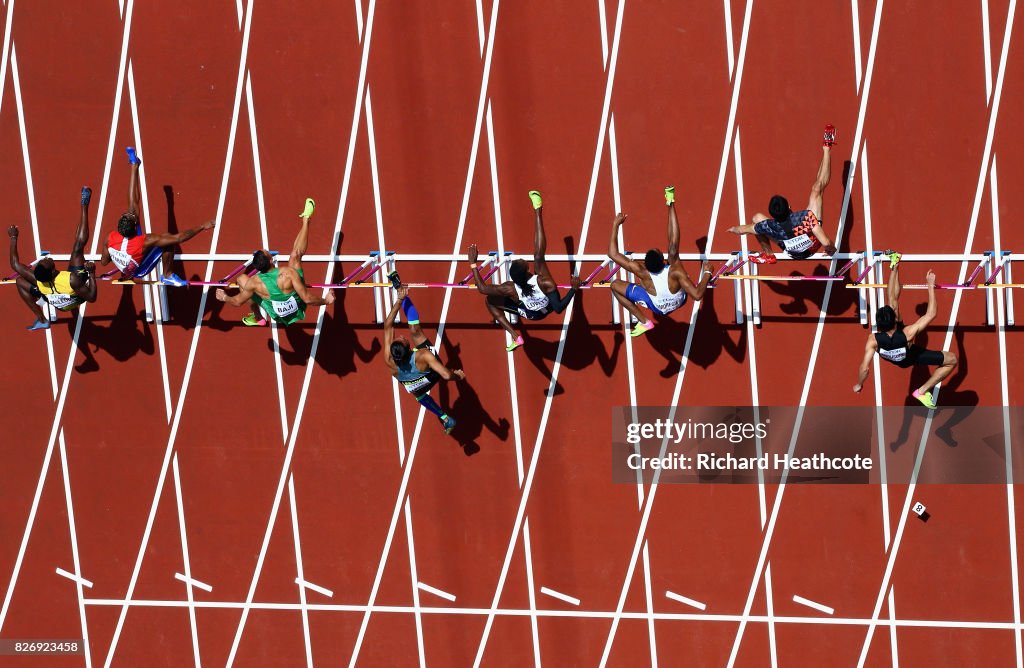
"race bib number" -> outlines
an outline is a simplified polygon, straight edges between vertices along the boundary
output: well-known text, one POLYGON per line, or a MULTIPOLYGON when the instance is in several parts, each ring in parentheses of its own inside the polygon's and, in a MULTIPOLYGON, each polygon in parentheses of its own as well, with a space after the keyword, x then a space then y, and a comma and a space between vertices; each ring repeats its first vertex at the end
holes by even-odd
POLYGON ((129 273, 133 274, 138 265, 130 254, 118 249, 108 247, 108 252, 114 264, 123 274, 128 275, 129 273))
POLYGON ((879 354, 885 359, 892 362, 901 362, 907 357, 907 349, 903 347, 895 349, 889 350, 879 350, 879 354))
POLYGON ((682 305, 685 295, 682 291, 680 293, 667 297, 661 298, 655 297, 653 300, 656 306, 661 312, 666 314, 678 308, 682 305))
POLYGON ((787 253, 801 253, 807 251, 813 246, 813 242, 808 234, 802 234, 791 239, 783 240, 783 247, 787 253))
POLYGON ((430 377, 424 376, 418 379, 410 381, 403 381, 403 385, 408 392, 415 393, 431 385, 430 377))
POLYGON ((53 307, 60 310, 66 310, 77 306, 79 302, 77 297, 72 295, 57 293, 43 295, 47 302, 53 307))
POLYGON ((299 308, 294 295, 283 301, 272 301, 271 303, 275 313, 279 317, 283 318, 295 314, 299 308))

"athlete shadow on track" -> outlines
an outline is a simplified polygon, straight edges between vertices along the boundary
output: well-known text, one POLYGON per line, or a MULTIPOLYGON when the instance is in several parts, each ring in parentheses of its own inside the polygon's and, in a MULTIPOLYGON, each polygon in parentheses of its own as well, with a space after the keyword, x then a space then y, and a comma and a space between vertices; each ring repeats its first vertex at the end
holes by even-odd
MULTIPOLYGON (((780 304, 780 309, 788 321, 792 321, 792 316, 806 316, 810 310, 808 302, 815 303, 816 309, 811 315, 813 319, 817 320, 824 297, 827 281, 790 281, 784 282, 760 281, 761 287, 766 287, 773 292, 792 301, 780 304)), ((856 314, 857 302, 857 291, 846 288, 843 281, 832 281, 833 287, 826 314, 833 317, 847 315, 856 314)), ((817 265, 809 276, 826 276, 830 273, 826 265, 817 265)), ((801 276, 808 275, 798 271, 790 271, 789 276, 801 276)), ((771 316, 762 315, 762 320, 771 316)))
MULTIPOLYGON (((599 336, 594 333, 583 306, 584 291, 579 291, 574 298, 576 303, 567 334, 561 365, 572 370, 582 370, 590 367, 596 362, 607 377, 611 376, 616 366, 619 354, 624 342, 624 337, 621 331, 615 331, 612 352, 607 352, 599 336)), ((549 359, 553 364, 557 357, 559 342, 531 337, 528 324, 520 329, 525 342, 522 348, 529 360, 550 383, 552 372, 548 365, 549 359)), ((556 383, 555 395, 562 394, 564 390, 560 383, 556 383)))
MULTIPOLYGON (((93 353, 102 350, 118 362, 125 362, 140 352, 151 356, 155 350, 153 334, 143 315, 136 309, 133 299, 133 286, 125 285, 115 314, 110 319, 110 324, 105 327, 99 326, 95 318, 83 318, 81 331, 78 341, 78 347, 85 359, 74 367, 76 371, 83 374, 98 371, 101 367, 93 353)), ((81 317, 76 310, 74 317, 68 321, 72 337, 76 324, 77 318, 81 317)))
MULTIPOLYGON (((368 347, 364 347, 356 331, 350 323, 345 310, 345 302, 348 290, 340 289, 335 291, 336 302, 327 308, 322 325, 316 360, 318 365, 328 373, 340 378, 357 371, 356 359, 363 364, 369 364, 382 350, 381 341, 375 336, 368 347)), ((319 307, 307 308, 307 326, 278 327, 279 333, 283 331, 283 338, 288 340, 291 350, 280 347, 280 354, 283 362, 288 365, 303 366, 307 364, 312 347, 315 320, 319 307)), ((267 346, 270 351, 274 352, 273 338, 268 337, 267 346)))
MULTIPOLYGON (((720 321, 714 303, 716 295, 721 288, 707 290, 702 301, 700 316, 697 321, 699 330, 695 332, 689 353, 689 360, 705 369, 718 360, 724 350, 736 361, 741 363, 746 353, 746 328, 738 325, 728 326, 720 321), (738 339, 734 344, 730 333, 739 329, 738 339)), ((646 338, 654 350, 666 360, 666 366, 658 373, 664 378, 671 378, 679 374, 681 363, 681 354, 684 348, 690 325, 688 320, 684 321, 675 320, 672 315, 665 316, 653 315, 657 325, 641 338, 646 338)), ((674 317, 688 317, 687 310, 674 317)))
MULTIPOLYGON (((190 288, 166 288, 169 317, 185 330, 195 329, 195 318, 202 298, 202 288, 194 287, 190 288)), ((240 313, 234 323, 221 317, 225 304, 216 300, 214 294, 215 288, 209 287, 206 308, 209 314, 206 320, 205 326, 218 331, 226 331, 239 324, 240 319, 244 312, 240 313)), ((167 233, 177 234, 179 230, 176 218, 173 185, 163 185, 167 209, 167 233)), ((185 263, 176 259, 172 264, 173 272, 190 280, 203 280, 203 276, 196 271, 203 264, 193 264, 191 276, 187 271, 185 263)), ((168 248, 166 252, 180 253, 181 249, 180 245, 168 248)), ((214 278, 221 278, 214 273, 214 278)))
MULTIPOLYGON (((957 447, 958 441, 953 429, 966 419, 979 403, 979 397, 976 391, 960 389, 968 371, 968 357, 964 343, 964 332, 958 329, 954 331, 955 344, 953 351, 957 354, 959 363, 953 374, 945 379, 939 393, 940 404, 933 414, 934 434, 949 447, 957 447)), ((934 368, 919 365, 913 367, 909 381, 905 406, 918 408, 922 405, 911 396, 912 392, 928 379, 934 368)), ((904 411, 902 424, 896 439, 889 447, 894 452, 907 441, 912 421, 916 413, 912 411, 904 411)), ((927 333, 921 333, 914 342, 924 347, 928 347, 927 333)), ((919 305, 918 314, 922 316, 927 306, 919 305)))
MULTIPOLYGON (((510 422, 503 417, 496 421, 483 406, 479 396, 471 384, 466 380, 461 380, 454 383, 458 393, 452 402, 451 383, 439 383, 439 392, 440 404, 457 420, 457 425, 450 435, 458 442, 466 456, 472 456, 481 450, 477 441, 485 428, 502 441, 507 441, 510 428, 510 422)), ((449 368, 456 369, 464 368, 460 357, 461 345, 453 345, 446 337, 442 343, 444 354, 444 362, 449 368)))

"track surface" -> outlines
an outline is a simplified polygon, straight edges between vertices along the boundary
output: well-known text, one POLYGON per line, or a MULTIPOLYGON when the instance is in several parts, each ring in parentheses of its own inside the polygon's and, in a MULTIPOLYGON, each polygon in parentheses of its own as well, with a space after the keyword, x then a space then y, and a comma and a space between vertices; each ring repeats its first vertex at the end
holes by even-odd
MULTIPOLYGON (((441 394, 461 423, 452 439, 396 390, 385 372, 370 290, 341 291, 335 306, 286 331, 246 330, 236 312, 193 289, 172 293, 169 324, 144 323, 141 291, 104 285, 78 328, 65 316, 47 335, 20 330, 27 317, 12 288, 0 289, 7 330, 0 372, 6 391, 0 471, 0 638, 88 638, 88 665, 303 665, 473 665, 645 665, 1021 665, 1017 538, 1021 503, 1013 485, 918 487, 933 520, 906 520, 907 486, 660 486, 611 485, 606 457, 611 409, 623 405, 873 405, 876 382, 884 406, 905 403, 907 374, 885 367, 860 396, 850 393, 865 336, 852 290, 833 290, 822 322, 824 285, 781 283, 762 286, 763 326, 733 325, 731 284, 710 292, 695 314, 689 305, 637 342, 611 323, 607 292, 592 289, 575 300, 567 330, 558 316, 527 329, 524 349, 508 357, 477 296, 424 289, 412 294, 425 320, 443 324, 442 357, 469 376, 441 394), (831 616, 793 602, 794 594, 835 608, 831 616), (707 604, 704 613, 665 596, 668 590, 707 604), (213 586, 211 593, 174 578, 177 572, 213 586), (89 580, 89 588, 54 573, 57 567, 89 580), (579 599, 577 606, 542 593, 541 587, 579 599), (297 576, 333 592, 297 588, 297 576), (456 596, 450 602, 416 583, 456 596)), ((155 230, 217 218, 219 231, 193 239, 184 251, 245 253, 262 246, 288 251, 303 197, 317 198, 309 253, 344 252, 453 253, 471 243, 529 254, 532 244, 531 187, 543 190, 550 252, 603 253, 615 208, 630 212, 625 245, 635 250, 665 243, 661 186, 676 183, 685 252, 738 250, 726 227, 745 221, 777 190, 802 204, 817 165, 820 127, 830 121, 840 129, 823 218, 831 231, 840 219, 845 159, 855 164, 842 250, 893 247, 912 253, 959 253, 1024 247, 1024 231, 1012 223, 1024 174, 1018 118, 1024 113, 1024 74, 1011 31, 1015 3, 997 0, 934 7, 917 2, 823 3, 808 0, 690 5, 664 2, 368 3, 89 3, 6 0, 0 132, 0 185, 7 221, 21 225, 23 258, 39 248, 68 253, 82 184, 92 184, 94 238, 107 234, 124 204, 127 144, 141 147, 149 221, 155 230)), ((943 405, 1017 405, 1024 381, 1008 362, 1024 350, 1020 329, 985 327, 983 294, 944 292, 929 340, 939 346, 951 321, 961 366, 940 395, 943 405)), ((449 262, 399 264, 406 281, 447 279, 449 262)), ((235 263, 188 262, 188 276, 222 277, 235 263)), ((941 280, 955 281, 961 262, 934 264, 941 280)), ((81 665, 84 657, 50 658, 47 665, 81 665)), ((329 269, 310 263, 306 275, 320 281, 329 269)), ((904 272, 917 280, 928 267, 912 263, 904 272)))

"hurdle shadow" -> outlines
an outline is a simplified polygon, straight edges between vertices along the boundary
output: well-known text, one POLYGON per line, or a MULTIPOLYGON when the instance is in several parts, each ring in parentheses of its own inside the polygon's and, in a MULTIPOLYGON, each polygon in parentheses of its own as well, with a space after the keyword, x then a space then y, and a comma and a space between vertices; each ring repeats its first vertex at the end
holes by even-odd
MULTIPOLYGON (((478 442, 485 428, 502 442, 507 441, 510 430, 510 421, 504 417, 495 420, 483 405, 479 395, 468 380, 458 380, 451 383, 439 382, 439 393, 440 403, 458 423, 450 434, 459 444, 466 456, 471 456, 479 452, 481 448, 478 442), (452 398, 452 383, 457 390, 457 396, 452 398)), ((464 368, 460 357, 461 345, 452 343, 446 337, 441 343, 444 351, 445 363, 448 368, 455 369, 464 368)))
POLYGON ((127 361, 140 352, 151 356, 155 351, 154 340, 150 324, 146 322, 141 312, 136 309, 133 298, 134 290, 130 285, 121 286, 122 293, 115 314, 109 318, 109 326, 99 326, 98 321, 106 318, 93 318, 81 316, 78 310, 74 311, 73 317, 67 321, 72 337, 77 318, 82 318, 82 327, 78 340, 78 349, 83 354, 85 359, 74 367, 77 372, 84 374, 100 370, 100 365, 94 353, 102 351, 118 362, 127 361))
MULTIPOLYGON (((738 325, 727 325, 720 320, 715 307, 716 294, 723 288, 706 289, 701 307, 701 313, 698 322, 699 331, 695 332, 689 353, 689 360, 705 369, 717 361, 724 351, 737 362, 742 362, 746 354, 747 336, 746 328, 738 325), (734 344, 731 334, 739 330, 739 337, 734 344)), ((666 360, 666 365, 658 374, 664 378, 671 378, 679 374, 683 351, 690 326, 689 321, 677 321, 671 315, 665 316, 654 314, 656 326, 643 336, 655 351, 666 360)))
MULTIPOLYGON (((362 364, 370 364, 380 353, 383 347, 380 338, 374 337, 368 347, 364 345, 348 318, 345 306, 348 290, 340 289, 335 291, 336 300, 333 305, 328 306, 322 323, 320 340, 315 361, 328 374, 342 378, 357 371, 357 361, 362 364)), ((280 345, 281 360, 286 364, 294 366, 305 366, 311 354, 315 328, 298 325, 278 328, 284 334, 279 339, 287 340, 290 350, 280 345)), ((307 318, 315 320, 315 315, 319 307, 307 308, 307 318)), ((274 353, 274 340, 268 336, 267 345, 269 350, 274 353)))
MULTIPOLYGON (((624 336, 620 330, 615 330, 613 348, 609 353, 605 348, 600 337, 595 334, 587 317, 584 305, 585 291, 581 290, 574 297, 576 303, 566 336, 561 365, 576 372, 590 367, 596 362, 606 377, 610 377, 615 369, 624 341, 624 336)), ((530 336, 529 325, 520 328, 524 341, 522 348, 528 359, 550 383, 552 372, 548 365, 549 361, 553 364, 557 358, 559 342, 530 336)), ((564 390, 560 383, 556 383, 554 394, 562 394, 564 390)))
MULTIPOLYGON (((791 301, 780 304, 779 309, 787 316, 806 316, 810 311, 809 303, 815 304, 817 308, 814 318, 820 311, 820 305, 823 300, 827 282, 823 281, 758 281, 763 287, 791 301)), ((832 281, 833 287, 826 314, 832 318, 848 314, 852 310, 856 313, 857 303, 857 290, 847 289, 843 281, 832 281)), ((809 276, 829 276, 829 267, 818 264, 809 276)), ((795 270, 790 272, 789 276, 797 277, 809 275, 795 270)))
MULTIPOLYGON (((970 415, 973 408, 979 404, 979 397, 976 391, 962 388, 962 384, 968 373, 969 361, 964 344, 964 332, 958 329, 954 333, 955 345, 953 349, 958 357, 958 364, 953 373, 944 380, 940 392, 940 406, 933 413, 934 435, 949 447, 958 447, 958 442, 953 430, 970 415)), ((916 407, 922 405, 910 394, 930 377, 933 367, 918 365, 912 368, 906 393, 905 406, 916 407)), ((890 445, 890 449, 895 452, 906 443, 914 415, 913 411, 904 411, 902 424, 895 440, 890 445)), ((914 340, 919 346, 928 347, 927 333, 923 332, 914 340)), ((919 314, 923 314, 924 305, 919 305, 919 314)))

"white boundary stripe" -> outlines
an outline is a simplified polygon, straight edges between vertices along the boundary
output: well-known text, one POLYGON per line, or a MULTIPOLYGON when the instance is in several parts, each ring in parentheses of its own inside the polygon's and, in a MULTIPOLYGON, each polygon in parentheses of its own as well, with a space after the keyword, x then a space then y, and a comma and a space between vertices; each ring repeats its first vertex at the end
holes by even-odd
MULTIPOLYGON (((83 634, 83 641, 85 661, 87 668, 92 665, 92 661, 87 620, 85 612, 83 585, 91 588, 92 583, 81 577, 81 567, 77 536, 77 532, 71 492, 68 462, 63 428, 59 435, 59 443, 62 473, 68 517, 71 547, 75 573, 73 578, 76 582, 76 592, 78 603, 80 622, 83 634)), ((58 573, 63 575, 60 569, 56 569, 58 573)))
POLYGON ((859 0, 851 0, 852 37, 855 74, 856 91, 859 93, 862 76, 862 65, 860 37, 859 0))
MULTIPOLYGON (((1007 372, 1008 358, 1005 333, 1006 317, 1002 291, 996 291, 997 305, 997 332, 1000 354, 1000 378, 1003 415, 1004 449, 1006 464, 1007 497, 1009 536, 1011 579, 1013 602, 1014 621, 1018 626, 1021 622, 1020 589, 1018 566, 1018 549, 1015 502, 1011 432, 1008 408, 1010 401, 1007 372)), ((990 172, 990 187, 992 211, 994 250, 994 258, 1001 258, 1002 245, 1001 238, 996 154, 994 152, 990 172)), ((1024 666, 1024 652, 1020 630, 1015 633, 1015 648, 1017 667, 1024 666)))
MULTIPOLYGON (((873 620, 866 618, 783 616, 776 616, 773 621, 778 624, 821 626, 850 626, 867 627, 873 623, 880 626, 895 625, 902 628, 959 629, 980 629, 1020 631, 1024 626, 1010 621, 937 620, 919 619, 873 620)), ((704 613, 673 613, 659 612, 654 614, 656 621, 737 622, 742 621, 758 624, 768 624, 769 618, 765 615, 714 614, 704 613)), ((578 610, 538 609, 535 614, 547 618, 592 619, 611 619, 617 616, 628 620, 647 621, 647 611, 617 613, 611 610, 578 610)), ((210 609, 248 609, 273 611, 297 611, 302 608, 298 603, 205 601, 195 603, 195 607, 210 609)), ((86 606, 118 606, 128 603, 131 608, 186 608, 190 603, 182 600, 132 600, 95 598, 83 600, 86 606)), ((420 607, 420 612, 425 615, 440 615, 489 616, 493 612, 490 608, 438 607, 420 607)), ((363 612, 371 606, 352 604, 309 604, 309 610, 316 611, 363 612)), ((383 606, 372 606, 374 612, 385 614, 414 614, 416 609, 411 606, 383 606)), ((502 617, 528 617, 535 612, 528 609, 506 608, 493 611, 502 617)))
POLYGON ((835 609, 794 594, 792 598, 794 602, 819 611, 829 615, 833 615, 835 609))
POLYGON ((404 513, 407 535, 410 576, 412 589, 412 595, 414 610, 414 621, 416 629, 417 650, 420 667, 425 668, 426 664, 422 625, 422 616, 419 610, 421 605, 419 596, 418 575, 413 538, 413 527, 411 515, 411 496, 405 496, 404 513))
POLYGON ((93 588, 93 582, 58 567, 55 570, 56 574, 66 578, 78 584, 87 588, 93 588))
MULTIPOLYGON (((170 432, 145 529, 127 590, 126 601, 119 615, 104 666, 108 668, 113 659, 128 610, 127 602, 131 600, 138 578, 151 534, 164 484, 169 470, 195 358, 209 291, 204 288, 201 296, 183 379, 173 417, 170 432)), ((211 253, 215 251, 218 243, 234 151, 244 80, 251 27, 252 0, 249 0, 243 36, 229 136, 216 216, 217 225, 214 229, 211 240, 211 253)), ((211 280, 213 269, 213 262, 209 260, 205 273, 205 280, 211 280)))
MULTIPOLYGON (((265 560, 286 483, 290 478, 290 470, 299 431, 318 350, 326 306, 320 306, 309 357, 307 362, 302 386, 281 471, 262 544, 247 595, 248 603, 253 600, 265 560)), ((376 2, 371 0, 368 13, 354 107, 352 129, 342 186, 342 192, 332 240, 332 250, 337 247, 340 236, 345 206, 350 183, 356 136, 361 115, 376 2)), ((233 664, 249 612, 248 606, 243 611, 236 630, 227 662, 228 667, 233 664)), ((251 23, 251 4, 246 19, 246 36, 244 45, 246 52, 248 47, 248 36, 251 23)), ((332 279, 335 265, 329 264, 326 273, 327 283, 332 279)), ((241 66, 244 67, 244 52, 241 66)))
POLYGON ((706 610, 706 604, 670 591, 666 590, 665 594, 666 598, 679 602, 702 611, 706 610))
MULTIPOLYGON (((857 161, 858 151, 861 141, 872 79, 884 0, 877 1, 866 72, 851 155, 851 166, 845 186, 836 238, 842 240, 857 161)), ((803 409, 807 402, 809 394, 833 287, 830 281, 826 286, 808 364, 808 368, 800 398, 798 412, 789 447, 791 452, 795 447, 803 417, 803 409)), ((745 603, 743 614, 749 615, 758 584, 765 567, 768 553, 786 487, 787 470, 784 474, 776 494, 745 603)), ((735 663, 747 622, 741 620, 735 637, 728 664, 731 668, 735 663)), ((838 259, 834 255, 829 270, 835 272, 838 259)))
POLYGON ((733 76, 735 67, 734 40, 731 11, 731 0, 723 0, 726 46, 729 80, 731 81, 733 76))
POLYGON ((179 573, 175 573, 174 578, 190 586, 193 586, 208 592, 212 592, 213 588, 211 585, 179 573))
POLYGON ((333 591, 298 578, 296 578, 295 583, 302 588, 311 590, 329 598, 333 598, 333 591))
POLYGON ((11 4, 7 6, 5 21, 2 55, 0 55, 0 110, 2 110, 2 106, 7 73, 9 56, 11 46, 12 24, 14 10, 15 0, 11 0, 11 4))
POLYGON ((456 600, 456 596, 447 592, 441 590, 428 585, 422 582, 417 582, 416 585, 417 589, 418 589, 454 603, 456 600))
POLYGON ((174 481, 176 506, 178 518, 180 538, 182 550, 184 574, 185 578, 181 581, 186 584, 186 596, 189 603, 189 619, 193 648, 193 658, 197 668, 201 665, 201 653, 199 647, 198 630, 195 612, 193 586, 195 582, 191 576, 191 568, 184 514, 184 508, 177 454, 175 452, 172 462, 172 470, 174 481))
MULTIPOLYGON (((565 309, 557 351, 551 373, 551 378, 531 459, 530 465, 523 483, 521 496, 509 543, 507 548, 491 605, 492 609, 497 608, 503 591, 520 532, 524 526, 527 506, 544 440, 545 433, 557 384, 568 331, 575 305, 575 299, 565 309)), ((626 0, 619 0, 606 80, 605 92, 591 177, 578 246, 581 251, 585 249, 593 208, 594 201, 611 111, 611 101, 621 35, 621 30, 626 0)), ((481 664, 495 616, 489 615, 483 631, 474 662, 474 668, 481 664)))
POLYGON ((575 606, 579 606, 581 602, 578 598, 570 596, 543 586, 542 585, 540 592, 550 597, 558 599, 575 606))
MULTIPOLYGON (((995 128, 998 116, 1017 0, 1011 0, 1008 10, 998 73, 996 81, 979 175, 965 246, 965 252, 970 250, 973 245, 986 180, 992 155, 995 128)), ((898 524, 894 542, 889 554, 872 615, 871 623, 868 627, 858 663, 859 667, 864 665, 885 596, 890 583, 896 559, 903 536, 918 475, 926 447, 933 414, 929 413, 925 423, 918 452, 898 524)), ((947 350, 951 344, 963 291, 957 290, 955 294, 943 346, 947 350)), ((958 282, 963 284, 968 269, 967 262, 961 264, 958 282)), ((942 385, 935 385, 933 397, 938 397, 942 385)))
POLYGON ((990 30, 989 7, 989 0, 981 0, 982 32, 982 43, 986 97, 986 103, 991 102, 992 86, 992 72, 990 30))

